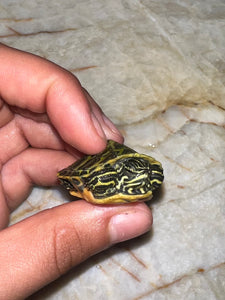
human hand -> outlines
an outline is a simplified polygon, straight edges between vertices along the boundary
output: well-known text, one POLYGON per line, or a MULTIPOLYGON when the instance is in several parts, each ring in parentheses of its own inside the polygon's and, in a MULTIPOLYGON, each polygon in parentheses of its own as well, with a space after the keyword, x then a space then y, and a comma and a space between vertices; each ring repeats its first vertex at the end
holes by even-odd
POLYGON ((0 299, 23 299, 34 292, 60 276, 73 267, 89 257, 116 243, 135 237, 149 230, 152 222, 152 217, 150 211, 144 203, 114 206, 99 206, 90 204, 82 200, 65 204, 51 209, 46 210, 7 228, 10 213, 26 199, 33 185, 55 185, 57 171, 69 165, 83 153, 93 154, 103 150, 106 145, 106 139, 112 139, 122 143, 123 138, 112 123, 106 118, 101 110, 90 96, 81 86, 79 82, 73 75, 56 65, 36 56, 10 48, 0 44, 0 184, 0 299))

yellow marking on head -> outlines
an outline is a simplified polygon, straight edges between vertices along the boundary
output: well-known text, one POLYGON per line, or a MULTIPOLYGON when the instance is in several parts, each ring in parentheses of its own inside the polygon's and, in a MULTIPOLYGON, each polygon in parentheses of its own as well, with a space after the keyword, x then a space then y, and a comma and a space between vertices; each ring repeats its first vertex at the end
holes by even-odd
POLYGON ((80 192, 73 190, 69 190, 69 194, 71 194, 71 195, 79 198, 83 198, 82 192, 81 194, 80 192))

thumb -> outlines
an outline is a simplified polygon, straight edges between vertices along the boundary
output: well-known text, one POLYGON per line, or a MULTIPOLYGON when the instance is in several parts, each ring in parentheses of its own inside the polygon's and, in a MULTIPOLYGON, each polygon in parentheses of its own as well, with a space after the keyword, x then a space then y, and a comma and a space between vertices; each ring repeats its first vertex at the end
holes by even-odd
POLYGON ((69 203, 47 210, 20 222, 4 230, 0 234, 0 263, 1 267, 0 274, 0 295, 5 299, 19 299, 23 299, 57 278, 76 265, 98 252, 110 246, 115 243, 130 239, 143 233, 150 229, 152 222, 151 212, 144 203, 115 206, 95 206, 81 200, 76 202, 69 203))

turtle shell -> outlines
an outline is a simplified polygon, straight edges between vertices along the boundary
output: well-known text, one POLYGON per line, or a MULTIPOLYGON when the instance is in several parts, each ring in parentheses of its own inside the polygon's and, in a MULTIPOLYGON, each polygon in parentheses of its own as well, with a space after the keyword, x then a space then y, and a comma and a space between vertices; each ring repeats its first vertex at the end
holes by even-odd
POLYGON ((61 184, 68 190, 70 194, 79 198, 83 198, 89 202, 97 204, 111 204, 126 203, 140 201, 146 201, 152 199, 152 191, 160 186, 164 178, 161 164, 153 158, 144 154, 140 154, 128 147, 111 140, 108 140, 106 149, 102 152, 95 155, 89 155, 85 156, 63 170, 59 171, 57 175, 61 184))

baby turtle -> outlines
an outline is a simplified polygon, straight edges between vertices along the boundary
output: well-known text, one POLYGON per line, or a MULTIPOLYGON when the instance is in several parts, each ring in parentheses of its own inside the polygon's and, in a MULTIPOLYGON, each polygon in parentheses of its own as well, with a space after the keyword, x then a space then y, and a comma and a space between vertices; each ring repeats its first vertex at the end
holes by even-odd
POLYGON ((89 155, 85 156, 63 170, 59 171, 57 175, 61 184, 68 190, 70 194, 79 198, 82 198, 89 202, 96 204, 110 204, 127 203, 141 201, 146 201, 152 199, 152 191, 160 186, 164 178, 161 163, 157 161, 153 158, 144 154, 140 154, 128 147, 111 140, 108 140, 106 149, 102 152, 95 155, 89 155))

